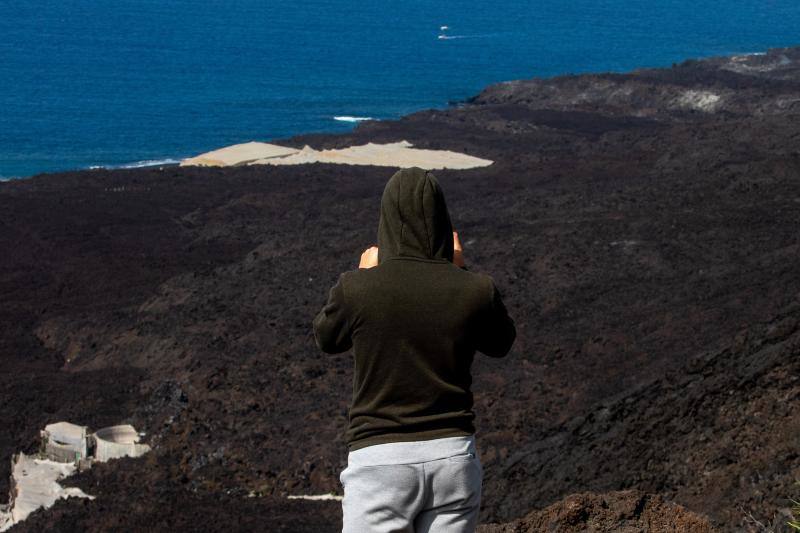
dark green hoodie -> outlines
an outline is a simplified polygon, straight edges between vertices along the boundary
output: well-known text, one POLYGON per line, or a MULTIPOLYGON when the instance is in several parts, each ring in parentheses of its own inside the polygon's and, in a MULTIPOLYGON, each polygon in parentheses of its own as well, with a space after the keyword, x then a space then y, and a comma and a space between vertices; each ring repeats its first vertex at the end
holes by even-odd
POLYGON ((338 353, 353 349, 355 364, 352 401, 346 438, 350 451, 380 443, 421 440, 474 434, 470 369, 476 349, 491 357, 503 357, 510 349, 516 334, 513 321, 508 315, 491 277, 467 271, 454 265, 452 228, 444 197, 438 182, 430 172, 414 168, 398 171, 388 182, 383 193, 378 234, 379 264, 375 268, 344 272, 330 291, 328 301, 313 322, 316 343, 325 352, 338 353))

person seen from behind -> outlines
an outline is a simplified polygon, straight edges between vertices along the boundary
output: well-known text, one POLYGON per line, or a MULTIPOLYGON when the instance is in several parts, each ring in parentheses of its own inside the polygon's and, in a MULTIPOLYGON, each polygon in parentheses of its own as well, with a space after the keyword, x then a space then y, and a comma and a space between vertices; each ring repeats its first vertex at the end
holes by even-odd
POLYGON ((517 334, 491 276, 467 271, 458 235, 454 232, 441 187, 431 172, 413 167, 396 172, 388 182, 382 195, 377 247, 371 247, 362 254, 358 270, 343 273, 329 292, 328 301, 312 322, 317 346, 328 354, 353 350, 355 364, 352 400, 347 431, 348 465, 339 475, 344 490, 343 507, 343 533, 433 532, 438 533, 475 532, 480 506, 483 468, 476 451, 471 366, 476 350, 494 359, 507 355, 517 334))

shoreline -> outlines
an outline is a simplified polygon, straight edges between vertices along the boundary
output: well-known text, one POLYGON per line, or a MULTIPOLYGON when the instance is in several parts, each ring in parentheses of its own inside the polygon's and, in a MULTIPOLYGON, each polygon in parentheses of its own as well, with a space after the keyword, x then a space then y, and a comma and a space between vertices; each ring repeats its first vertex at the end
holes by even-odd
MULTIPOLYGON (((652 66, 642 66, 623 71, 594 71, 577 73, 565 72, 545 77, 536 77, 494 81, 487 84, 476 94, 461 100, 448 100, 444 105, 421 108, 396 118, 383 119, 366 116, 339 115, 330 117, 330 121, 351 124, 351 129, 347 131, 330 131, 322 130, 299 132, 290 136, 261 139, 250 138, 241 140, 231 145, 223 145, 211 150, 215 150, 253 141, 259 142, 291 145, 296 139, 310 137, 346 136, 353 133, 364 124, 380 122, 396 122, 418 113, 442 111, 463 106, 470 106, 484 92, 491 87, 504 84, 511 84, 533 80, 548 81, 573 77, 612 75, 630 75, 642 71, 668 69, 670 64, 652 66)), ((150 159, 136 160, 119 164, 99 165, 40 172, 22 176, 0 176, 0 183, 23 180, 38 176, 98 170, 122 170, 179 166, 182 160, 194 157, 203 152, 193 152, 194 155, 178 156, 169 156, 158 159, 150 159)), ((768 55, 773 50, 789 49, 800 45, 796 44, 769 48, 759 51, 688 57, 671 64, 673 66, 692 61, 711 61, 726 58, 768 55)))

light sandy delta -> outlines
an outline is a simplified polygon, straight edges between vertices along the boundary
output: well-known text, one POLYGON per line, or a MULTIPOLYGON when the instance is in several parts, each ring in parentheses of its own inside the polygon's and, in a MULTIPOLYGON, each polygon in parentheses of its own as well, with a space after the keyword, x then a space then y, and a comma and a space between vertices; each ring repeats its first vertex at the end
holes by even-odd
POLYGON ((182 161, 180 166, 229 166, 252 165, 292 165, 318 163, 326 163, 356 165, 368 165, 407 168, 418 167, 429 170, 438 169, 468 169, 489 166, 493 161, 447 150, 434 150, 414 148, 412 144, 405 140, 396 143, 380 144, 371 143, 339 149, 317 150, 307 146, 301 149, 286 147, 268 143, 252 142, 234 145, 202 154, 182 161))

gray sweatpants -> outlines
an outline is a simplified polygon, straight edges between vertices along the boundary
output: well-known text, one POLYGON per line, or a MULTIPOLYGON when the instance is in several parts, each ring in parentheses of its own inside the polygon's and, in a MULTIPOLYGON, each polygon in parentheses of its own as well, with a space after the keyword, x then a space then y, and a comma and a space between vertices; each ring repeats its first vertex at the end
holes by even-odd
POLYGON ((442 438, 424 441, 402 442, 373 445, 348 453, 348 467, 340 473, 340 480, 344 488, 343 509, 343 533, 473 533, 476 527, 480 505, 483 469, 476 450, 474 436, 442 438))

